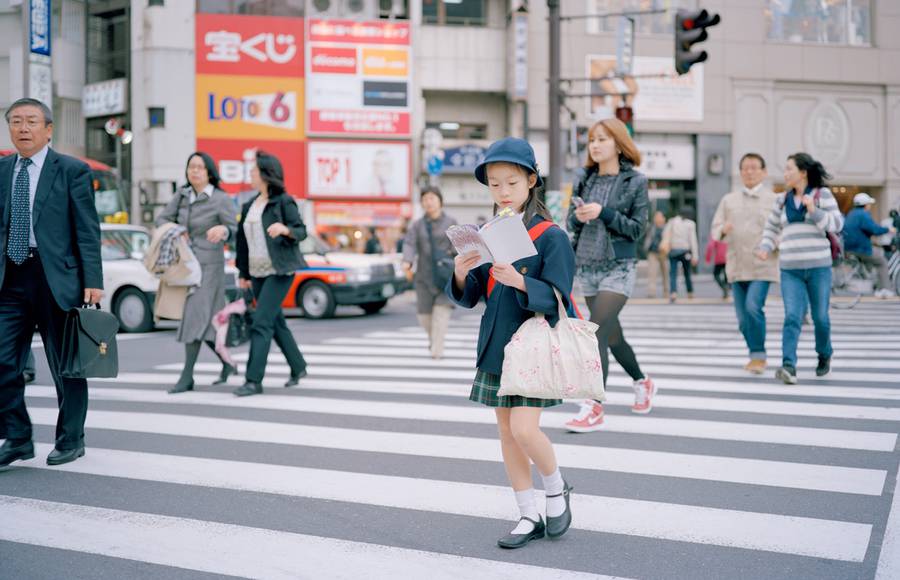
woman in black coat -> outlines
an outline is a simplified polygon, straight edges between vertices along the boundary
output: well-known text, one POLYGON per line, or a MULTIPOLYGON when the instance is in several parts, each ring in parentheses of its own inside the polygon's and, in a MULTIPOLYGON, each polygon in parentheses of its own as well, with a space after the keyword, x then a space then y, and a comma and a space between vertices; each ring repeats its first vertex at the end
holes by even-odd
POLYGON ((237 397, 262 393, 262 384, 271 343, 273 337, 283 352, 291 370, 291 376, 285 386, 294 386, 306 373, 306 363, 293 336, 287 326, 281 305, 293 281, 295 271, 306 266, 299 248, 299 242, 306 238, 306 228, 300 217, 297 205, 285 191, 282 165, 277 158, 259 150, 256 155, 256 164, 251 172, 251 182, 259 193, 243 206, 236 236, 236 264, 239 271, 241 288, 252 289, 256 304, 251 331, 251 346, 245 374, 246 383, 233 392, 237 397))

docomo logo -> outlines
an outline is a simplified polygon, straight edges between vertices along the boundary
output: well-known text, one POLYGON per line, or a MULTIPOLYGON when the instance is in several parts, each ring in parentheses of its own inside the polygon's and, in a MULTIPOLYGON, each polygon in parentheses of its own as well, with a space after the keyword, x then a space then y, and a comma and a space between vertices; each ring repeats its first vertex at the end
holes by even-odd
POLYGON ((206 61, 236 63, 240 61, 240 55, 244 54, 260 62, 272 62, 276 64, 288 64, 297 54, 297 48, 295 36, 290 34, 259 33, 243 41, 240 33, 223 30, 207 32, 204 37, 205 46, 212 48, 206 55, 206 61))
POLYGON ((321 73, 338 73, 355 74, 357 69, 357 53, 355 48, 317 47, 313 47, 311 56, 312 72, 321 73))
POLYGON ((288 129, 296 129, 296 92, 277 92, 272 94, 250 95, 239 97, 226 96, 220 99, 215 93, 208 93, 208 119, 213 122, 220 122, 237 120, 249 123, 288 129))

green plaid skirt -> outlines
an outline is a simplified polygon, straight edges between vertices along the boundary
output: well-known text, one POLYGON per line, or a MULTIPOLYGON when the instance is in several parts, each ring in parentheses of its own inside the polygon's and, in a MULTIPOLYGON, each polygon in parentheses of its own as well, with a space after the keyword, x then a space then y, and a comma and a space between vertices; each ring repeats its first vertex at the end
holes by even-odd
POLYGON ((544 408, 562 404, 562 399, 542 399, 519 396, 498 396, 501 375, 484 372, 478 368, 468 400, 480 403, 490 407, 510 408, 515 407, 529 407, 544 408))

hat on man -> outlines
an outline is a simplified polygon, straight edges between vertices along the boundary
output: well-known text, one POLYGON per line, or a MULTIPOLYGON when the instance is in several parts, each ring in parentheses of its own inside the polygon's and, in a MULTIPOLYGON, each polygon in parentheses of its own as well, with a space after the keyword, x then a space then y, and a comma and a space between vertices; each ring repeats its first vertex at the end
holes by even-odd
POLYGON ((854 206, 864 206, 876 203, 876 200, 867 193, 862 192, 855 195, 853 199, 854 206))
POLYGON ((477 180, 487 186, 486 168, 489 163, 505 162, 519 165, 537 176, 536 186, 541 186, 543 182, 538 170, 533 149, 527 141, 518 138, 508 137, 495 142, 489 147, 482 162, 476 168, 474 173, 477 180))

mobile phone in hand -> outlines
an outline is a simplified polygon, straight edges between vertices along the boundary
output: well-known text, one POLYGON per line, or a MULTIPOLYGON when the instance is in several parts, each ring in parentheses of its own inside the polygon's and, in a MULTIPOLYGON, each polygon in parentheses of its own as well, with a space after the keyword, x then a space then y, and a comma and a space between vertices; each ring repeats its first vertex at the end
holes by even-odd
POLYGON ((581 197, 577 196, 573 196, 572 198, 572 202, 576 208, 578 208, 582 207, 585 203, 583 199, 581 197))

